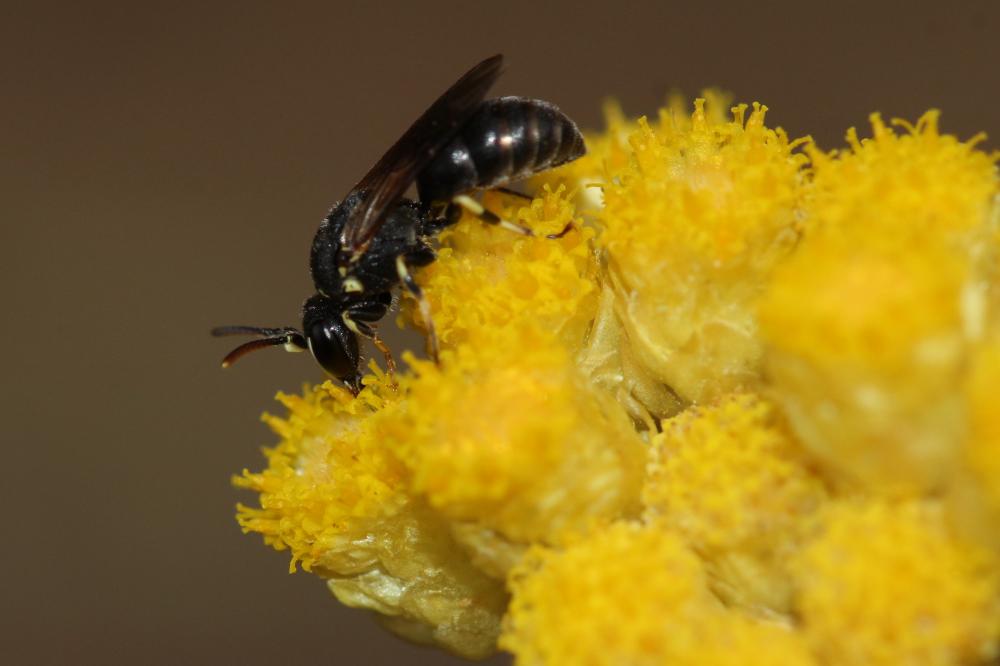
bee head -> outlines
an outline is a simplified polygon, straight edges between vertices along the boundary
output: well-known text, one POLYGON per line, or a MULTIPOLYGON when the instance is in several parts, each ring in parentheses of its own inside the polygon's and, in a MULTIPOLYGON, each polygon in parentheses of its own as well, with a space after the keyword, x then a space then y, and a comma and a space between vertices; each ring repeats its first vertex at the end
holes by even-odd
POLYGON ((282 346, 286 351, 299 352, 308 350, 323 369, 331 376, 345 383, 355 395, 361 390, 361 375, 358 370, 360 359, 358 340, 354 332, 347 327, 343 319, 343 308, 336 302, 320 294, 316 294, 307 300, 303 309, 303 331, 291 327, 269 328, 249 326, 225 326, 212 329, 212 336, 223 336, 245 334, 253 335, 258 337, 235 348, 223 359, 222 366, 226 368, 248 353, 269 347, 282 346))
POLYGON ((342 381, 356 394, 361 390, 361 375, 358 369, 360 358, 359 346, 356 334, 348 328, 343 319, 343 309, 337 302, 317 293, 307 300, 303 309, 303 331, 308 349, 319 364, 328 374, 342 381))

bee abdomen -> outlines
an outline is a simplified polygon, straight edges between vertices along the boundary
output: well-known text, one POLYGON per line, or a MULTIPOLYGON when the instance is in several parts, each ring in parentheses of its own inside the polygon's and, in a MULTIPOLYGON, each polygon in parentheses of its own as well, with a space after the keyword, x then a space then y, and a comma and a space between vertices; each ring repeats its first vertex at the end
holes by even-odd
POLYGON ((586 152, 584 140, 575 123, 554 105, 545 101, 516 97, 503 97, 483 102, 473 116, 420 174, 417 181, 419 196, 422 201, 445 201, 462 192, 501 186, 576 159, 586 152))

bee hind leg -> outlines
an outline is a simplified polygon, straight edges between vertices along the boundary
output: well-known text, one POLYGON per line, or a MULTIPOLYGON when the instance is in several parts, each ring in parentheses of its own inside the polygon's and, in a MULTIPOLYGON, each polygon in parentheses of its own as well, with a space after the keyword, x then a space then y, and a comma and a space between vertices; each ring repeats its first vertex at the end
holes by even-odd
MULTIPOLYGON (((525 236, 535 236, 533 230, 523 225, 502 218, 486 208, 479 202, 468 195, 462 194, 452 198, 449 208, 456 207, 467 211, 487 224, 496 225, 525 236)), ((554 234, 548 234, 545 238, 554 239, 561 238, 574 228, 573 222, 569 222, 562 230, 554 234)))

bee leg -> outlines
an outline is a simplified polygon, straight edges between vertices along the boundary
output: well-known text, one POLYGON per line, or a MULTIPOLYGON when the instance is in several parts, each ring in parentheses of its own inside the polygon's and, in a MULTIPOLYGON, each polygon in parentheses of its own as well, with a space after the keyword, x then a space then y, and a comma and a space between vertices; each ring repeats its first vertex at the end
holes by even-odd
MULTIPOLYGON (((529 228, 502 218, 487 209, 479 202, 466 194, 453 197, 451 205, 465 210, 488 224, 497 225, 519 234, 527 236, 535 236, 534 232, 529 228)), ((559 233, 549 234, 545 238, 554 239, 561 238, 574 228, 573 223, 569 222, 559 233)))
POLYGON ((373 329, 371 339, 374 345, 383 355, 386 364, 387 372, 392 382, 393 386, 396 386, 395 376, 397 369, 395 361, 390 349, 382 339, 378 335, 373 329))
POLYGON ((347 328, 359 336, 369 339, 383 355, 385 361, 387 372, 395 386, 395 375, 397 366, 390 349, 379 336, 376 328, 369 322, 378 320, 384 315, 387 308, 383 302, 361 302, 343 312, 342 319, 347 328))
POLYGON ((504 187, 495 187, 494 190, 511 196, 523 199, 529 201, 533 201, 533 197, 529 195, 510 188, 504 187))
POLYGON ((437 254, 433 248, 422 241, 406 251, 405 260, 408 267, 423 267, 432 263, 437 258, 437 254))
POLYGON ((477 217, 485 223, 493 225, 497 225, 519 234, 527 236, 534 236, 534 232, 530 228, 523 226, 502 218, 485 208, 482 204, 471 197, 463 194, 453 197, 451 201, 452 205, 464 210, 477 217))
POLYGON ((460 215, 452 215, 450 216, 441 216, 424 221, 420 228, 420 235, 424 238, 433 238, 449 227, 453 226, 457 222, 460 215))
POLYGON ((427 329, 427 342, 428 352, 435 363, 439 363, 439 348, 438 341, 431 316, 430 304, 427 300, 422 290, 410 273, 405 254, 396 257, 396 267, 399 278, 403 286, 417 301, 422 320, 427 329))
POLYGON ((448 203, 434 202, 436 203, 425 205, 425 214, 422 220, 419 231, 419 235, 425 239, 435 237, 447 228, 457 223, 460 220, 462 208, 448 203))

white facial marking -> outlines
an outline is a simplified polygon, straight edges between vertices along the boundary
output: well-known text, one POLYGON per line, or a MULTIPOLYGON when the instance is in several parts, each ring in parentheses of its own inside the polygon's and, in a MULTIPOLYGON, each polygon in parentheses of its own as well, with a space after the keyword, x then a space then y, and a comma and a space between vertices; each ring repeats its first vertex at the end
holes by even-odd
POLYGON ((356 323, 349 317, 347 312, 342 313, 342 320, 349 329, 356 334, 361 335, 361 333, 358 329, 356 323))

